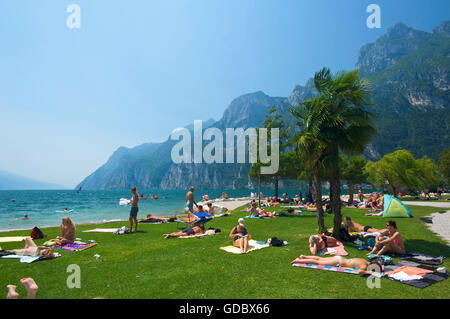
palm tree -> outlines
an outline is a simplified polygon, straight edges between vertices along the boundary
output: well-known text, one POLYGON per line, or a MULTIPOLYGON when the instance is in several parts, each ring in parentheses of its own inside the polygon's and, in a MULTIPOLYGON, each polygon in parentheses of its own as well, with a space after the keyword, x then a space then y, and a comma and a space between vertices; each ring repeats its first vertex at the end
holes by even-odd
POLYGON ((319 138, 321 118, 319 110, 321 101, 318 97, 310 100, 306 100, 301 103, 299 107, 290 109, 290 111, 298 120, 297 124, 302 128, 302 131, 294 136, 294 140, 298 156, 304 163, 308 170, 312 172, 314 187, 314 201, 317 208, 318 216, 317 214, 319 230, 321 232, 325 231, 324 214, 322 206, 322 191, 320 171, 323 163, 323 154, 326 146, 319 138))
MULTIPOLYGON (((313 99, 303 101, 298 108, 292 108, 291 113, 300 120, 297 124, 304 130, 296 136, 296 144, 299 149, 303 150, 307 158, 307 163, 313 171, 316 191, 316 198, 321 195, 320 178, 319 172, 321 167, 329 170, 331 208, 334 215, 334 235, 339 238, 339 230, 342 219, 341 214, 341 203, 340 199, 341 191, 340 183, 341 177, 339 161, 339 153, 343 152, 349 155, 361 154, 370 140, 376 133, 372 119, 375 115, 364 108, 371 104, 367 101, 371 91, 370 83, 360 77, 359 71, 342 72, 332 75, 330 69, 324 68, 314 75, 314 85, 318 95, 313 99)), ((316 204, 321 211, 321 199, 316 204)), ((319 217, 319 229, 321 221, 319 217)))
POLYGON ((320 138, 326 146, 324 153, 328 159, 331 167, 330 190, 331 209, 334 215, 334 235, 339 237, 339 231, 342 219, 341 214, 341 188, 340 186, 341 174, 339 162, 339 153, 342 152, 350 156, 355 155, 362 154, 366 146, 372 137, 376 135, 376 130, 372 118, 377 117, 374 113, 367 111, 366 106, 373 105, 368 102, 371 91, 371 86, 368 80, 361 78, 358 70, 347 72, 339 72, 333 76, 328 68, 324 68, 316 74, 314 80, 315 87, 319 94, 318 98, 322 99, 325 110, 322 110, 325 116, 320 128, 320 138))

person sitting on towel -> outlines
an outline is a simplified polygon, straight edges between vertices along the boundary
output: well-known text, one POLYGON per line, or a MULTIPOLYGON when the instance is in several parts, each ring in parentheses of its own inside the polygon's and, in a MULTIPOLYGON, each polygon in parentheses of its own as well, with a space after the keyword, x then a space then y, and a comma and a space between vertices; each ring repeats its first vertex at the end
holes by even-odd
POLYGON ((341 256, 328 257, 308 256, 301 255, 301 256, 292 261, 291 264, 297 263, 308 264, 314 264, 327 266, 340 267, 351 268, 358 269, 360 275, 370 274, 371 273, 366 271, 369 264, 369 262, 361 258, 357 258, 347 259, 341 256))
POLYGON ((248 240, 252 237, 245 226, 245 223, 243 218, 239 218, 238 221, 238 225, 234 227, 233 228, 230 233, 229 238, 233 238, 233 246, 240 248, 242 254, 244 254, 248 252, 248 240))
POLYGON ((316 255, 321 251, 329 247, 336 247, 337 245, 337 240, 334 238, 322 234, 318 235, 313 235, 309 237, 310 250, 313 255, 316 255))
POLYGON ((203 227, 199 226, 194 226, 192 227, 188 227, 184 229, 180 232, 175 232, 168 234, 163 234, 164 238, 180 237, 189 236, 195 235, 202 234, 205 232, 203 227))
POLYGON ((257 203, 252 203, 252 205, 250 211, 250 216, 253 217, 275 217, 275 214, 270 212, 267 212, 263 209, 258 208, 256 204, 257 203))
POLYGON ((388 221, 386 225, 388 231, 381 232, 379 236, 376 237, 376 243, 371 252, 366 255, 374 254, 378 251, 377 255, 379 256, 385 253, 392 253, 401 255, 406 253, 402 237, 397 229, 395 221, 388 221), (388 236, 388 239, 384 239, 384 236, 388 236))
POLYGON ((35 244, 31 237, 27 237, 26 239, 25 237, 25 245, 23 249, 19 249, 9 250, 6 251, 17 255, 26 256, 37 257, 35 256, 42 255, 45 259, 53 258, 55 257, 53 248, 38 246, 35 244))
POLYGON ((345 219, 345 223, 342 223, 343 226, 349 233, 354 232, 359 232, 378 233, 382 233, 386 231, 387 230, 382 230, 374 228, 371 226, 363 226, 351 220, 350 216, 346 216, 345 219))
POLYGON ((62 224, 60 225, 61 231, 61 236, 59 236, 55 239, 53 240, 56 244, 60 245, 64 245, 68 243, 73 243, 75 239, 75 226, 73 222, 70 217, 66 216, 62 218, 62 224))

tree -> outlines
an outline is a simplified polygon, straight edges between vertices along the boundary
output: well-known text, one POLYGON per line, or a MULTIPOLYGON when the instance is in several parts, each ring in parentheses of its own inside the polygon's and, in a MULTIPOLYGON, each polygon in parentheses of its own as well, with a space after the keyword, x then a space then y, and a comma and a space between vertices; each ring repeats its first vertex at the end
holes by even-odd
POLYGON ((368 175, 369 182, 378 187, 385 187, 391 195, 395 195, 399 192, 402 192, 415 194, 415 191, 425 188, 436 188, 440 183, 439 173, 437 167, 430 158, 426 157, 416 160, 410 152, 406 150, 399 150, 386 155, 380 160, 376 162, 369 161, 366 165, 365 170, 368 175))
MULTIPOLYGON (((377 133, 373 122, 374 114, 366 110, 366 106, 371 105, 368 101, 371 90, 370 82, 361 78, 358 70, 350 72, 339 72, 332 76, 330 69, 324 68, 314 75, 314 85, 319 94, 314 99, 303 101, 299 108, 309 109, 310 116, 299 123, 308 127, 309 143, 317 143, 315 150, 319 151, 310 160, 310 164, 313 170, 325 165, 331 169, 330 184, 330 190, 331 208, 334 215, 334 235, 338 237, 342 219, 341 214, 340 187, 341 171, 339 167, 339 154, 342 152, 349 155, 357 155, 362 153, 370 139, 377 133), (311 163, 315 160, 321 162, 311 163)), ((302 117, 302 111, 290 112, 298 118, 302 117)), ((316 180, 318 171, 314 175, 316 180)), ((306 152, 312 155, 313 152, 306 152)))
POLYGON ((366 163, 364 157, 360 156, 355 156, 348 159, 346 163, 345 167, 342 172, 342 178, 348 182, 349 186, 349 199, 348 204, 353 203, 354 187, 355 184, 359 184, 367 181, 368 174, 364 170, 366 163))
POLYGON ((438 163, 438 168, 443 180, 443 184, 446 186, 450 186, 450 148, 447 148, 441 152, 440 157, 438 163))
MULTIPOLYGON (((249 177, 253 179, 257 179, 261 181, 274 181, 275 197, 278 198, 279 180, 283 178, 291 178, 289 167, 285 165, 291 166, 293 164, 289 161, 291 157, 282 154, 292 143, 289 139, 290 127, 285 129, 285 125, 281 115, 276 113, 276 107, 272 106, 266 115, 264 120, 263 127, 267 129, 268 139, 270 142, 271 138, 271 129, 275 127, 279 129, 279 169, 275 174, 269 175, 264 175, 260 174, 260 170, 261 166, 270 166, 260 163, 258 157, 258 162, 252 165, 249 172, 249 177)), ((257 128, 257 139, 259 144, 259 131, 257 128)), ((268 151, 271 152, 271 148, 268 144, 268 151)))

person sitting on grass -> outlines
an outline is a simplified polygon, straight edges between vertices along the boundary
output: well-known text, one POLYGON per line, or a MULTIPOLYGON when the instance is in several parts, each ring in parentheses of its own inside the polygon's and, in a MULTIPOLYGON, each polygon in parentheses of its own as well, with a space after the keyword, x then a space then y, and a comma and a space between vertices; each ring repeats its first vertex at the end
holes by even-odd
POLYGON ((7 252, 18 255, 23 256, 28 256, 35 257, 41 255, 42 255, 44 259, 47 259, 54 258, 54 252, 53 248, 45 247, 41 246, 37 246, 34 242, 31 237, 26 237, 25 240, 25 245, 23 249, 19 249, 7 250, 7 252))
POLYGON ((380 233, 380 235, 376 237, 376 241, 375 245, 372 250, 372 251, 367 254, 368 255, 377 253, 378 256, 382 255, 386 253, 391 253, 401 255, 406 253, 402 237, 397 228, 395 221, 388 221, 386 225, 387 231, 380 233), (384 239, 384 236, 388 236, 388 239, 384 239))
POLYGON ((165 238, 180 237, 196 235, 200 234, 204 234, 204 228, 200 226, 194 226, 192 227, 188 227, 184 229, 180 232, 175 232, 168 234, 163 234, 164 239, 165 238))
POLYGON ((248 242, 251 237, 251 236, 246 227, 245 228, 245 223, 243 218, 239 218, 238 221, 238 225, 234 227, 233 228, 230 233, 229 238, 233 238, 233 246, 240 248, 240 253, 244 254, 248 252, 248 242))
POLYGON ((62 218, 62 224, 60 225, 61 231, 61 236, 59 236, 55 239, 53 241, 59 245, 64 245, 68 243, 73 243, 75 239, 75 226, 72 220, 67 216, 66 216, 62 218))
MULTIPOLYGON (((27 298, 25 299, 35 299, 38 290, 38 286, 32 278, 21 278, 20 281, 27 291, 27 298)), ((16 287, 17 286, 9 284, 11 285, 7 285, 8 293, 6 297, 8 299, 18 299, 19 295, 16 291, 16 287)))
POLYGON ((337 245, 337 241, 335 238, 320 234, 321 235, 313 235, 309 237, 310 250, 313 255, 316 255, 323 250, 329 247, 336 247, 337 245))
POLYGON ((314 264, 328 266, 341 267, 358 269, 359 270, 358 274, 363 275, 371 274, 367 270, 369 262, 364 259, 360 258, 355 258, 349 259, 339 256, 329 257, 307 256, 302 255, 293 261, 292 260, 291 264, 297 263, 308 264, 314 264))
POLYGON ((342 223, 343 226, 349 233, 354 232, 358 232, 377 233, 381 233, 385 231, 385 230, 376 229, 371 226, 363 226, 360 224, 353 221, 352 220, 349 216, 344 217, 345 221, 345 222, 342 223))
POLYGON ((294 203, 297 205, 300 205, 301 201, 301 200, 297 194, 294 199, 294 203))
POLYGON ((210 201, 207 205, 208 207, 208 212, 211 216, 215 216, 215 212, 214 207, 210 201))
POLYGON ((364 193, 361 187, 360 187, 358 191, 358 194, 359 200, 361 203, 364 202, 364 193))

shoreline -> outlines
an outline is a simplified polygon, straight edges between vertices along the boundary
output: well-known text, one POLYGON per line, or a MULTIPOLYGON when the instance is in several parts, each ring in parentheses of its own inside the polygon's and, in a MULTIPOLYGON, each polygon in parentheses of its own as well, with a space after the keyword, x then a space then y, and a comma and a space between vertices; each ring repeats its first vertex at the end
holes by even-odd
MULTIPOLYGON (((240 198, 218 199, 214 199, 204 202, 198 202, 199 205, 207 206, 205 204, 209 202, 213 203, 214 208, 216 213, 220 213, 233 210, 239 207, 244 205, 253 199, 250 197, 242 197, 240 198)), ((115 222, 128 222, 128 219, 112 219, 110 220, 94 221, 76 224, 76 226, 94 225, 98 225, 110 223, 115 222)), ((0 229, 0 233, 19 231, 27 231, 27 230, 31 231, 33 227, 29 228, 25 228, 3 229, 0 229)), ((43 229, 46 228, 57 227, 60 225, 43 225, 38 227, 43 229)))

